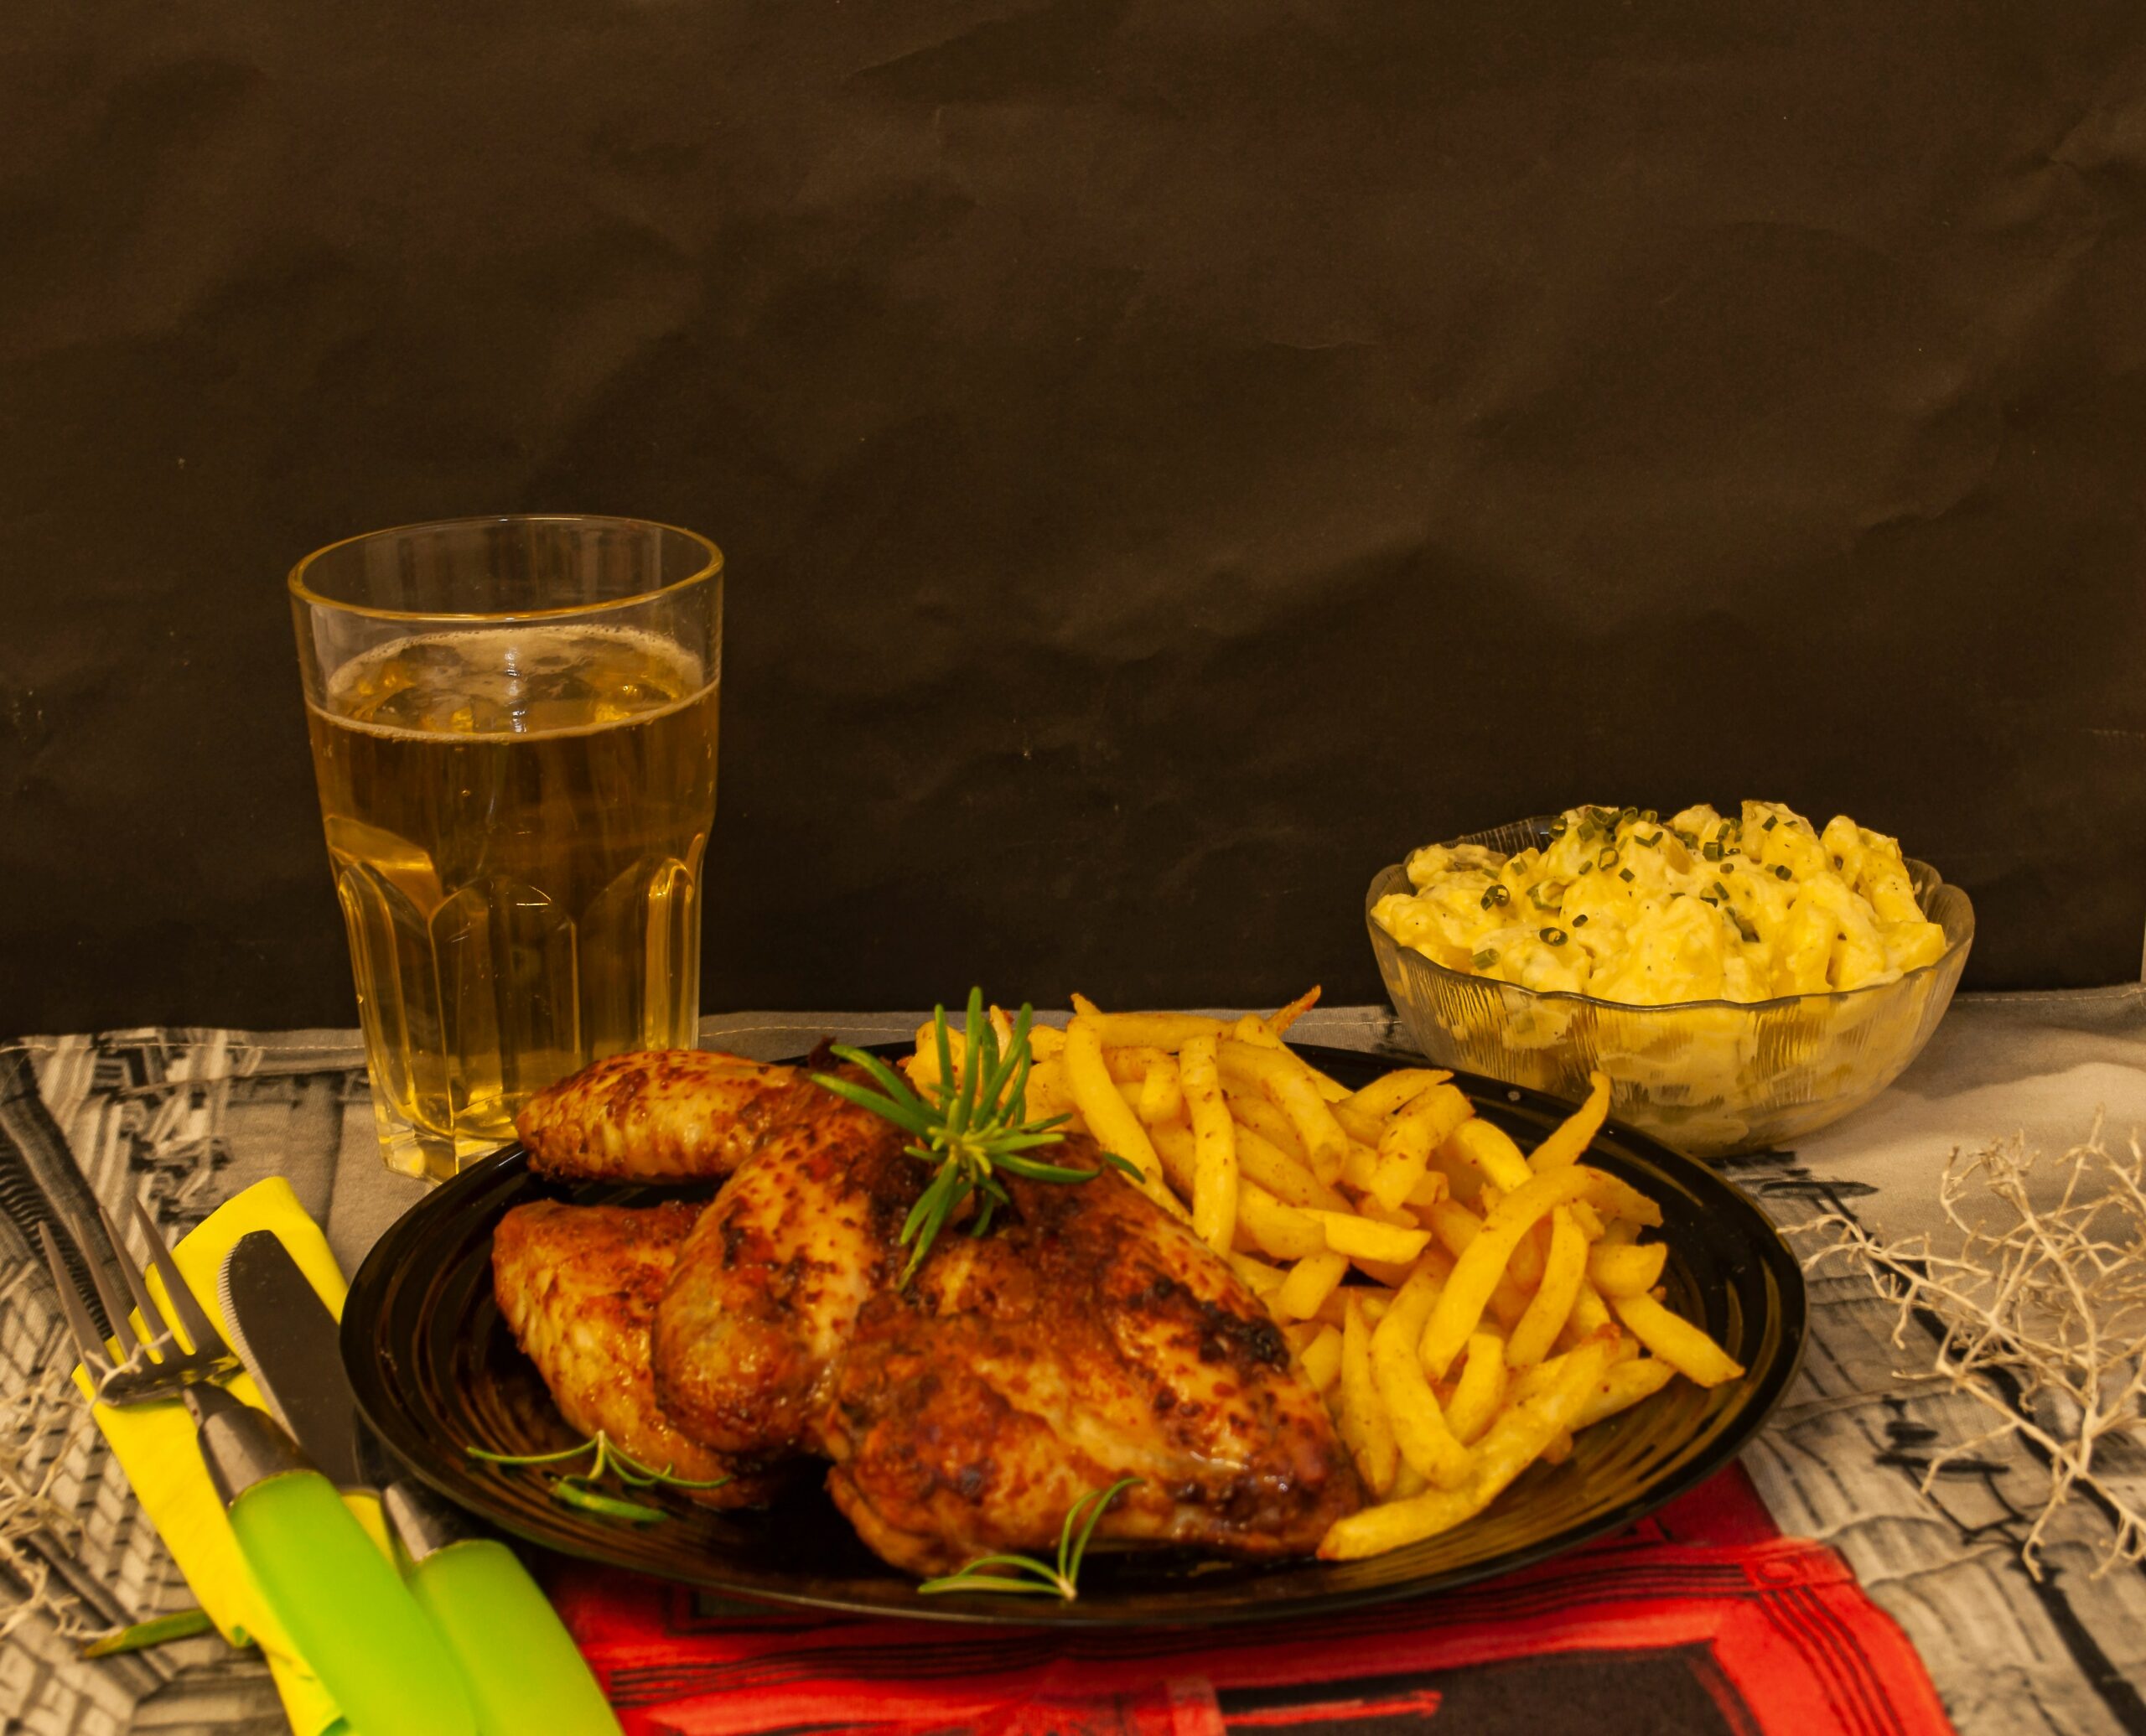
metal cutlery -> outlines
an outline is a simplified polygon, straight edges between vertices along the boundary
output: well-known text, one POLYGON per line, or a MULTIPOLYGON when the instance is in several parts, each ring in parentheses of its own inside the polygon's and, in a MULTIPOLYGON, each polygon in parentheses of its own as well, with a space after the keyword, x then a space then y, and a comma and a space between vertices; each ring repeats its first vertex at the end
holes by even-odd
POLYGON ((137 1331, 94 1260, 91 1277, 114 1329, 117 1357, 96 1330, 88 1305, 70 1279, 49 1226, 39 1225, 40 1239, 65 1318, 101 1402, 127 1407, 179 1400, 193 1417, 204 1461, 262 1599, 358 1736, 476 1736, 476 1722, 464 1682, 438 1631, 335 1490, 275 1420, 216 1385, 240 1365, 194 1296, 138 1200, 134 1212, 168 1301, 160 1311, 109 1214, 101 1214, 117 1265, 147 1329, 137 1331))

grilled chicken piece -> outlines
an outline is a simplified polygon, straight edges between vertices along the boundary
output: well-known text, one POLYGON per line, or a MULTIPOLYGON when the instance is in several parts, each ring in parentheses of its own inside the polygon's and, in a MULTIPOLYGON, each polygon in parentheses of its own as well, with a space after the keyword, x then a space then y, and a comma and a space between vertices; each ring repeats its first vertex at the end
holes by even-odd
POLYGON ((599 1429, 640 1463, 696 1482, 731 1478, 720 1489, 687 1492, 692 1500, 723 1507, 765 1502, 784 1479, 761 1462, 714 1453, 681 1432, 657 1409, 649 1369, 650 1322, 680 1246, 702 1208, 678 1202, 640 1210, 539 1201, 516 1206, 505 1214, 494 1231, 494 1288, 502 1314, 571 1428, 591 1436, 599 1429))
POLYGON ((909 1136, 894 1124, 801 1078, 790 1097, 769 1112, 758 1149, 737 1169, 688 1236, 656 1315, 652 1340, 656 1389, 665 1412, 696 1438, 728 1452, 768 1456, 810 1447, 810 1422, 824 1403, 827 1380, 868 1298, 895 1282, 908 1256, 895 1245, 903 1221, 930 1178, 926 1167, 902 1152, 909 1136))
MULTIPOLYGON (((1070 1505, 1126 1475, 1144 1479, 1117 1496, 1095 1535, 1124 1544, 1172 1545, 1254 1560, 1313 1553, 1330 1523, 1361 1505, 1359 1479, 1328 1415, 1258 1298, 1189 1231, 1113 1172, 1076 1186, 1008 1181, 1014 1204, 984 1239, 946 1232, 907 1291, 882 1288, 863 1305, 811 1430, 813 1446, 835 1460, 828 1491, 869 1547, 894 1566, 921 1575, 947 1572, 984 1552, 1051 1552, 1070 1505)), ((1094 1143, 1077 1136, 1049 1160, 1094 1167, 1094 1143)))
POLYGON ((539 1174, 573 1179, 687 1179, 727 1174, 754 1148, 772 1108, 787 1101, 801 1079, 796 1068, 761 1064, 722 1053, 676 1049, 624 1054, 600 1061, 535 1095, 516 1118, 516 1131, 539 1174))

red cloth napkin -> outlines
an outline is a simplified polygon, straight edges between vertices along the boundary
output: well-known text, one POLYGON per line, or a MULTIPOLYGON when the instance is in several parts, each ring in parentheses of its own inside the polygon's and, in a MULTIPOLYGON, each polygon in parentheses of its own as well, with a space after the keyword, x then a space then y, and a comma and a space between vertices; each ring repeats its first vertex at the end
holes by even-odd
POLYGON ((1740 1469, 1734 1466, 1628 1532, 1536 1568, 1452 1593, 1318 1619, 1245 1628, 1098 1634, 1032 1629, 984 1630, 744 1609, 656 1581, 561 1561, 550 1576, 553 1596, 632 1736, 773 1736, 775 1732, 857 1731, 903 1736, 1226 1736, 1226 1733, 1286 1731, 1302 1736, 1652 1736, 1666 1732, 1746 1736, 1919 1736, 1952 1731, 1926 1671, 1899 1627, 1867 1598, 1839 1556, 1816 1542, 1781 1536, 1740 1469))

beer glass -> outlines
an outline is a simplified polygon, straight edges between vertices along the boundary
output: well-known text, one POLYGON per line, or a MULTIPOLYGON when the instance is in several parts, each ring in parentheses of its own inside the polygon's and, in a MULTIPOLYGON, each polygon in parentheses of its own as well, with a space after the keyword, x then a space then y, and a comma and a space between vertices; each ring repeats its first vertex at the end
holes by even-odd
POLYGON ((514 1117, 531 1094, 596 1058, 640 1048, 692 1045, 697 1023, 701 874, 716 795, 723 557, 705 538, 660 524, 597 516, 505 516, 429 523, 357 536, 308 556, 289 576, 310 737, 334 883, 347 928, 380 1140, 391 1168, 439 1179, 512 1137, 514 1117))

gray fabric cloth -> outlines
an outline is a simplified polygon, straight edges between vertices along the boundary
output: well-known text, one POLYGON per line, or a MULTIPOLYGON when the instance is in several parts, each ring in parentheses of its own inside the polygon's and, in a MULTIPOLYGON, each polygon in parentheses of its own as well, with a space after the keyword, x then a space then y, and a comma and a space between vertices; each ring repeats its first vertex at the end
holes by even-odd
MULTIPOLYGON (((380 1163, 355 1033, 160 1030, 0 1042, 0 1375, 7 1405, 0 1452, 0 1712, 8 1730, 98 1736, 154 1730, 279 1731, 286 1727, 258 1660, 205 1638, 92 1665, 78 1659, 74 1636, 187 1607, 193 1602, 59 1371, 71 1360, 34 1239, 39 1220, 84 1220, 94 1202, 139 1198, 174 1235, 262 1175, 286 1175, 349 1271, 421 1189, 380 1163)), ((2146 1580, 2135 1568, 2092 1576, 2109 1521, 2089 1502, 2075 1502, 2051 1536, 2049 1575, 2038 1585, 2019 1567, 2016 1550, 2045 1474, 2017 1445, 1994 1446, 1925 1495, 1918 1485, 1928 1453, 1988 1426, 1973 1403, 1922 1379, 1930 1344, 1890 1345, 1894 1314, 1859 1274, 1843 1270, 1813 1281, 1814 1326, 1798 1384, 1744 1463, 1783 1529, 1833 1543, 1915 1643, 1960 1729, 1971 1733, 2146 1732, 2146 1580)), ((2146 1124, 2146 992, 2132 988, 2081 993, 1962 998, 1919 1062, 1874 1106, 1788 1152, 1735 1161, 1730 1172, 1786 1226, 1837 1205, 1897 1235, 1935 1225, 1936 1179, 1949 1152, 2016 1132, 2054 1155, 2081 1138, 2099 1110, 2118 1137, 2146 1124)), ((705 1021, 702 1042, 764 1059, 797 1054, 824 1034, 855 1040, 901 1039, 916 1029, 917 1013, 747 1013, 705 1021)), ((1295 1028, 1298 1040, 1402 1055, 1408 1043, 1385 1008, 1315 1009, 1295 1028)))

